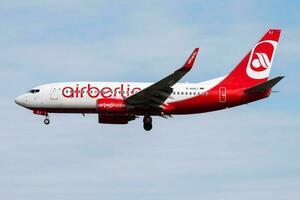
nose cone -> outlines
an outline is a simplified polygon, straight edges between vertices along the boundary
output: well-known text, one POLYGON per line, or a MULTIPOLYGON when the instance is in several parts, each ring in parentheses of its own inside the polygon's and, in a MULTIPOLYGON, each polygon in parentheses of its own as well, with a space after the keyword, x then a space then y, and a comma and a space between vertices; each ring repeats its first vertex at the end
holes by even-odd
POLYGON ((18 96, 15 100, 15 103, 21 106, 25 107, 25 96, 24 95, 20 95, 22 96, 18 96))

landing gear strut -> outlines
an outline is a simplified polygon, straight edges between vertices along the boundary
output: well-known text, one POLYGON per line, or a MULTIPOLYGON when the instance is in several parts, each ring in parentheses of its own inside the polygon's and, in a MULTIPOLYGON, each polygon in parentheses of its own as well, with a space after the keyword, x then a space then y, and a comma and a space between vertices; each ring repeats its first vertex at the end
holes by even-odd
POLYGON ((45 125, 49 125, 50 123, 49 116, 47 114, 45 120, 44 118, 44 123, 45 125))
POLYGON ((146 131, 150 131, 152 128, 152 120, 151 116, 147 116, 149 115, 145 116, 144 115, 143 124, 144 122, 143 126, 146 131))

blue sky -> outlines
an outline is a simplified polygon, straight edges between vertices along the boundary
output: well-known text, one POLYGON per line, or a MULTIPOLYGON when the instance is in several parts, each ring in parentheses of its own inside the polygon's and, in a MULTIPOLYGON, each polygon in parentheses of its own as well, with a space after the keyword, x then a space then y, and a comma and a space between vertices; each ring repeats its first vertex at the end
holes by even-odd
POLYGON ((300 196, 300 121, 299 112, 300 30, 299 26, 300 6, 299 1, 152 1, 98 1, 88 0, 42 1, 32 0, 24 1, 2 0, 0 4, 0 68, 1 72, 0 157, 0 194, 3 199, 145 199, 231 199, 253 199, 298 200, 300 196), (178 116, 169 120, 154 118, 154 130, 149 134, 143 131, 141 118, 125 126, 98 125, 96 115, 89 115, 84 118, 80 115, 51 114, 51 126, 45 127, 42 123, 42 117, 33 115, 29 111, 14 104, 15 97, 34 86, 48 82, 86 80, 97 81, 157 81, 180 66, 195 47, 201 48, 193 70, 182 81, 198 82, 227 74, 269 28, 283 28, 282 35, 271 73, 272 77, 283 75, 287 76, 275 88, 280 91, 266 100, 228 110, 191 116, 178 116))

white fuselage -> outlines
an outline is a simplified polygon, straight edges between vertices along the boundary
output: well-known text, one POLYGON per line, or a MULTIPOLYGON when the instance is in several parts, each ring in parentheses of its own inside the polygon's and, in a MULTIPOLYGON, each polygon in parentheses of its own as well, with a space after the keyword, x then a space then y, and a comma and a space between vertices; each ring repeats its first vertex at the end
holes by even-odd
MULTIPOLYGON (((63 82, 59 83, 54 83, 37 86, 31 90, 36 92, 27 92, 16 99, 16 103, 28 108, 34 109, 35 108, 58 108, 91 109, 96 109, 96 100, 103 98, 112 98, 123 99, 128 97, 151 85, 152 83, 119 82, 63 82)), ((198 83, 178 83, 173 86, 173 94, 165 101, 168 103, 182 100, 190 98, 194 96, 205 95, 207 91, 224 79, 224 77, 214 79, 198 83)))

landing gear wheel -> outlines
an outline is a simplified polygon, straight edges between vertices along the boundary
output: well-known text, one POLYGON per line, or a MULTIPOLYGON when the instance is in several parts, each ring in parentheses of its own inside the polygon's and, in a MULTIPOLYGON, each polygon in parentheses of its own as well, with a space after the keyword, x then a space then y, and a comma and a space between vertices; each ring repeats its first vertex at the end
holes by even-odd
POLYGON ((150 123, 151 125, 152 121, 152 117, 150 116, 144 116, 143 122, 145 123, 143 124, 147 124, 150 123))
POLYGON ((45 125, 49 125, 50 121, 47 117, 45 120, 44 118, 44 123, 45 125))
POLYGON ((146 115, 145 117, 144 115, 143 121, 144 125, 143 126, 146 131, 150 131, 152 128, 152 117, 148 115, 146 115))
POLYGON ((144 123, 144 128, 146 131, 150 131, 152 128, 152 123, 144 123))

